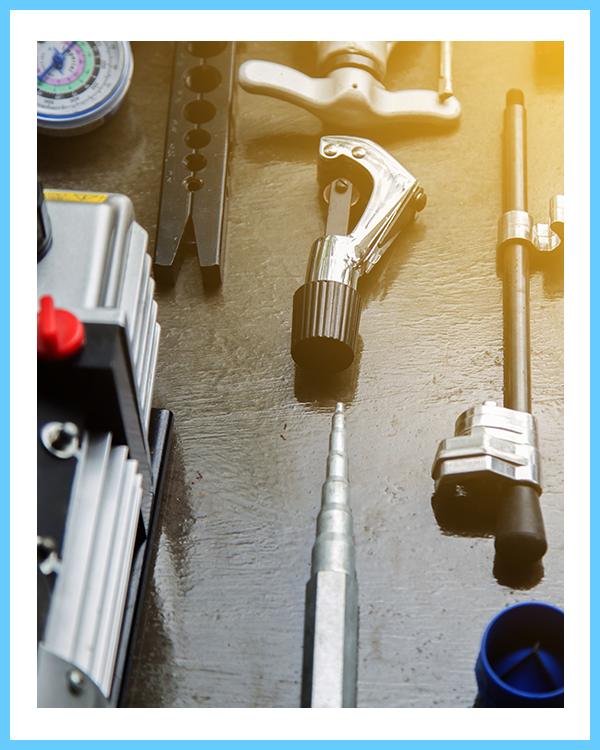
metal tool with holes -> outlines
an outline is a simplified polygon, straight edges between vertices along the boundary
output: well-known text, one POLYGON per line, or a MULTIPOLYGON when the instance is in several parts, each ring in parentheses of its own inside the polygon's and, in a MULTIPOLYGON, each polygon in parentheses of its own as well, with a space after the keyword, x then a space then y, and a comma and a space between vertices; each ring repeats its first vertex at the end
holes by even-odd
POLYGON ((498 261, 503 273, 504 306, 504 407, 491 401, 468 410, 456 421, 455 436, 441 442, 436 455, 432 471, 437 499, 447 502, 466 495, 497 509, 495 548, 500 557, 524 564, 532 564, 546 553, 547 545, 539 498, 542 492, 536 421, 532 414, 529 303, 529 254, 558 249, 564 241, 564 196, 555 196, 550 203, 550 219, 548 224, 535 224, 527 209, 526 152, 526 115, 523 92, 514 88, 508 92, 504 117, 504 212, 499 223, 498 261))
POLYGON ((352 514, 349 503, 350 495, 348 472, 347 437, 343 404, 338 403, 332 420, 326 480, 322 488, 322 505, 317 521, 317 534, 312 556, 312 575, 306 589, 305 629, 301 706, 308 708, 356 708, 357 655, 358 639, 358 585, 356 580, 352 514))
POLYGON ((460 118, 461 107, 452 90, 451 61, 451 42, 440 42, 440 69, 438 90, 418 90, 388 91, 384 84, 389 53, 400 42, 386 41, 317 41, 317 61, 320 78, 312 78, 290 67, 266 61, 248 60, 240 66, 238 77, 241 86, 248 92, 271 96, 300 106, 331 125, 362 129, 390 123, 418 122, 445 125, 460 118))
POLYGON ((165 155, 154 267, 154 276, 159 284, 170 285, 175 283, 186 248, 196 250, 204 284, 209 288, 219 286, 222 281, 227 204, 227 167, 229 144, 229 128, 235 53, 235 42, 195 41, 175 43, 174 64, 165 149, 165 155))
POLYGON ((328 186, 329 206, 326 235, 315 242, 310 255, 305 284, 299 288, 294 296, 291 353, 296 363, 307 369, 328 373, 342 371, 351 364, 355 355, 362 304, 357 287, 359 278, 370 271, 406 225, 426 205, 426 196, 416 177, 380 146, 370 140, 345 136, 326 136, 320 140, 318 164, 318 181, 322 187, 328 186), (367 205, 352 231, 347 232, 354 185, 362 196, 370 195, 367 205))

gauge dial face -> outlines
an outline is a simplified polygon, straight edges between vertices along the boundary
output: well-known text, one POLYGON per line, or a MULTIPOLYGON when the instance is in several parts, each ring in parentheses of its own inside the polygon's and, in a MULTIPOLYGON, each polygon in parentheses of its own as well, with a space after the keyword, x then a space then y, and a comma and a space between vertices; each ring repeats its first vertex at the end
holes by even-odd
POLYGON ((56 120, 76 118, 87 114, 107 103, 122 84, 126 64, 124 43, 112 41, 45 41, 37 43, 37 107, 38 117, 47 120, 56 120))

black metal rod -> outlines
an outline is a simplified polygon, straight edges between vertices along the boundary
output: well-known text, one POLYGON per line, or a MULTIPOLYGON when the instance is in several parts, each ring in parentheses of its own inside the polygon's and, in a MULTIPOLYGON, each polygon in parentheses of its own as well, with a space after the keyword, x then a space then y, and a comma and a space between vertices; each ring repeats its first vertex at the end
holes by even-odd
MULTIPOLYGON (((526 244, 510 240, 503 248, 504 372, 504 407, 530 413, 532 408, 531 387, 529 301, 529 249, 526 244)), ((500 556, 528 564, 538 561, 546 552, 547 545, 538 492, 533 486, 516 483, 508 488, 500 505, 496 527, 495 548, 500 556)), ((507 94, 504 116, 503 159, 504 211, 527 210, 526 112, 523 92, 513 88, 507 94)))
MULTIPOLYGON (((530 352, 529 297, 529 250, 526 244, 510 241, 504 248, 503 280, 504 302, 504 407, 531 413, 531 375, 530 352)), ((507 104, 504 114, 504 211, 527 210, 526 117, 523 92, 513 88, 507 95, 507 104)))

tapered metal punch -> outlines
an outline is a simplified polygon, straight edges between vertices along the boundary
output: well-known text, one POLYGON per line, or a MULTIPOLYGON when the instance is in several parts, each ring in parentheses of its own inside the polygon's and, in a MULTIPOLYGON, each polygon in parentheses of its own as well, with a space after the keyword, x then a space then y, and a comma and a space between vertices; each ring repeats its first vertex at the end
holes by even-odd
POLYGON ((312 555, 312 576, 306 588, 305 631, 301 706, 312 708, 345 708, 356 707, 357 651, 358 641, 358 587, 355 569, 355 553, 348 473, 347 437, 343 403, 338 403, 333 418, 330 438, 326 480, 322 488, 322 505, 317 521, 317 533, 312 555))

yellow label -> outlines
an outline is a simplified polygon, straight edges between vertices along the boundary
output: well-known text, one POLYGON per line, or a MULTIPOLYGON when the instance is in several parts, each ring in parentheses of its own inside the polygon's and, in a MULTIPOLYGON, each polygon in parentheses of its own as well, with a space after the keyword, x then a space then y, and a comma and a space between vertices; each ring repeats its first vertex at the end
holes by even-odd
POLYGON ((97 204, 102 203, 109 197, 105 194, 99 194, 75 192, 44 190, 44 196, 46 200, 51 201, 74 202, 90 203, 97 204))

